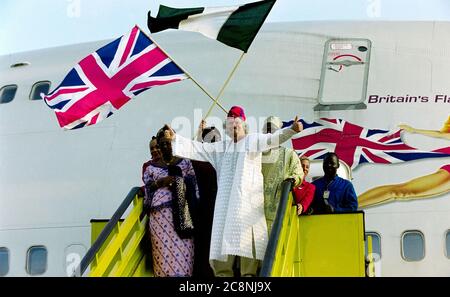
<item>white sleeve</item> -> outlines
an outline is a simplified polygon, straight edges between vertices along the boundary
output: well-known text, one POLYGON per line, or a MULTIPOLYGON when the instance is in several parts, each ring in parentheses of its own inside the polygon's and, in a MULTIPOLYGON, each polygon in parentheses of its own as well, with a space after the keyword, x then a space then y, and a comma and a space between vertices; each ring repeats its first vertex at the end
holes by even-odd
POLYGON ((172 141, 172 145, 173 155, 183 158, 200 161, 209 162, 214 166, 215 164, 215 156, 218 148, 217 143, 203 143, 196 141, 191 140, 180 135, 176 135, 174 140, 172 141))
POLYGON ((258 150, 262 151, 266 151, 280 146, 280 145, 293 137, 293 136, 298 133, 289 127, 287 128, 281 129, 272 134, 257 134, 258 136, 258 150))

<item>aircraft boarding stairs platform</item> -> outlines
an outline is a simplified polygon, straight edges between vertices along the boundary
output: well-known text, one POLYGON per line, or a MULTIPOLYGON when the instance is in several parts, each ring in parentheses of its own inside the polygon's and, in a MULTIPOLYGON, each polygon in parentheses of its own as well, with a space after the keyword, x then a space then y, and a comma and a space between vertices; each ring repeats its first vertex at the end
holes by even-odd
MULTIPOLYGON (((283 182, 281 199, 260 273, 262 277, 277 276, 287 276, 291 277, 308 276, 375 276, 374 259, 369 257, 366 261, 365 252, 365 245, 370 256, 372 250, 371 237, 365 243, 364 228, 364 215, 362 211, 351 213, 297 216, 291 192, 291 182, 283 182)), ((125 277, 138 277, 153 276, 151 254, 151 245, 148 232, 148 216, 143 211, 143 197, 139 187, 134 187, 129 193, 110 220, 92 220, 91 238, 93 243, 83 259, 76 273, 79 276, 104 277, 108 276, 125 277), (131 209, 125 219, 121 218, 129 208, 131 209)))

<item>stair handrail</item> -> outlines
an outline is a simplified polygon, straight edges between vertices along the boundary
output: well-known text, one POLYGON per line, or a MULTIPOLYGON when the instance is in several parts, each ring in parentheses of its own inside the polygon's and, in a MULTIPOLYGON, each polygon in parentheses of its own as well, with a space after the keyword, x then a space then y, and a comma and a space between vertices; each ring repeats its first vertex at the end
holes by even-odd
POLYGON ((265 277, 269 277, 274 263, 277 246, 283 223, 284 215, 288 206, 289 197, 293 184, 291 180, 284 180, 281 185, 282 190, 281 194, 280 201, 275 219, 273 225, 268 244, 260 272, 260 276, 265 277))
POLYGON ((133 201, 136 196, 140 193, 141 189, 140 187, 133 187, 113 215, 107 224, 103 229, 95 241, 81 261, 79 266, 75 272, 74 276, 82 276, 85 272, 100 249, 111 233, 117 225, 119 221, 130 205, 133 201))

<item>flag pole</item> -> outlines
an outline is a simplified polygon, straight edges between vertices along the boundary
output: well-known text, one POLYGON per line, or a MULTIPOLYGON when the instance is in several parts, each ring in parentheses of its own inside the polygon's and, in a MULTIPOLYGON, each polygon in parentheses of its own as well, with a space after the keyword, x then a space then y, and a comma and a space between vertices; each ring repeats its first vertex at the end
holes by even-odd
POLYGON ((216 105, 219 105, 220 106, 219 100, 223 94, 232 77, 237 69, 243 58, 245 54, 245 52, 242 52, 242 53, 236 64, 234 66, 232 70, 224 84, 221 89, 217 97, 209 109, 207 113, 203 119, 204 121, 210 115, 213 109, 216 105))
MULTIPOLYGON (((202 86, 182 67, 177 63, 175 61, 164 49, 160 47, 158 43, 148 34, 144 31, 137 25, 136 25, 142 33, 144 33, 164 54, 168 57, 185 73, 201 90, 213 101, 215 101, 214 97, 202 86)), ((219 103, 218 102, 219 107, 227 114, 227 110, 219 103)))
MULTIPOLYGON (((239 59, 233 68, 227 79, 219 92, 218 96, 217 97, 212 104, 204 118, 203 117, 202 121, 205 121, 208 116, 209 116, 213 109, 219 102, 218 102, 221 97, 222 96, 225 89, 230 81, 236 70, 243 58, 245 54, 243 51, 239 59)), ((198 138, 200 131, 199 129, 196 136, 196 137, 193 139, 198 138)))

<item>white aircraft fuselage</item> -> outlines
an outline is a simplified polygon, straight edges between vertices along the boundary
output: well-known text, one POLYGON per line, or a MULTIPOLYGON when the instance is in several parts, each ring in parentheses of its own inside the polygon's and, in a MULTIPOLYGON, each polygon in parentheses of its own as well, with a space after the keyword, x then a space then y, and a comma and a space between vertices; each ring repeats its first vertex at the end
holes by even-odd
MULTIPOLYGON (((12 102, 0 104, 0 246, 9 250, 9 270, 6 276, 27 276, 27 251, 34 246, 46 246, 48 261, 44 276, 65 276, 90 246, 90 220, 94 218, 109 218, 132 187, 141 185, 141 165, 150 158, 148 142, 165 123, 171 123, 180 134, 191 137, 212 102, 190 79, 149 90, 139 95, 111 117, 96 125, 72 131, 64 131, 59 127, 53 111, 41 100, 29 100, 31 88, 38 81, 50 81, 52 91, 77 62, 109 41, 100 41, 9 55, 0 57, 0 86, 17 85, 17 92, 12 102), (27 66, 11 68, 14 63, 29 62, 27 66)), ((250 129, 256 131, 262 127, 260 121, 271 114, 288 121, 298 115, 307 122, 322 118, 339 118, 369 129, 395 130, 402 122, 422 129, 439 130, 448 117, 450 109, 450 23, 442 22, 294 22, 265 24, 242 61, 220 101, 226 109, 236 104, 243 106, 250 121, 250 129), (362 109, 351 106, 319 107, 319 94, 346 93, 345 88, 323 73, 350 74, 348 89, 359 82, 361 73, 352 70, 368 69, 367 81, 361 80, 366 89, 362 109), (350 59, 325 66, 327 40, 346 40, 361 39, 370 41, 370 62, 367 56, 363 63, 350 59)), ((450 276, 450 256, 447 252, 449 241, 447 232, 450 228, 450 196, 449 192, 432 198, 392 202, 365 209, 366 232, 376 232, 381 238, 381 257, 378 263, 378 276, 450 276), (417 262, 404 259, 402 234, 413 230, 420 231, 424 236, 425 256, 417 262)), ((215 97, 241 53, 218 42, 195 33, 172 31, 154 35, 155 40, 180 65, 215 97)), ((391 164, 361 164, 352 173, 356 194, 381 185, 401 183, 433 172, 450 162, 448 157, 391 164)), ((405 133, 402 140, 413 147, 429 150, 448 146, 448 140, 405 133)), ((211 115, 224 120, 224 112, 216 107, 211 115)), ((320 176, 320 163, 316 163, 315 173, 320 176)))

